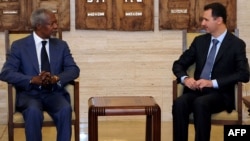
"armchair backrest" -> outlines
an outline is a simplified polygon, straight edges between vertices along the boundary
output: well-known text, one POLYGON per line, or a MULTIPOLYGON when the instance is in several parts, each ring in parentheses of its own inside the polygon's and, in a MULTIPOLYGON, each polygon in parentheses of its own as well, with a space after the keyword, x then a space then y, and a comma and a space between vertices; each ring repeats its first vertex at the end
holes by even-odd
MULTIPOLYGON (((32 30, 18 31, 5 30, 5 45, 6 59, 7 57, 7 56, 10 51, 10 49, 12 42, 18 39, 24 38, 25 37, 29 35, 33 32, 32 30)), ((62 39, 62 33, 61 29, 58 29, 58 32, 57 30, 56 35, 53 35, 51 36, 57 38, 62 39)))
MULTIPOLYGON (((191 43, 196 36, 206 33, 202 31, 200 32, 189 32, 188 34, 187 30, 182 30, 182 39, 183 43, 182 46, 183 52, 187 49, 188 49, 191 44, 191 43)), ((234 35, 238 37, 239 35, 239 29, 236 28, 233 33, 234 33, 234 35)))

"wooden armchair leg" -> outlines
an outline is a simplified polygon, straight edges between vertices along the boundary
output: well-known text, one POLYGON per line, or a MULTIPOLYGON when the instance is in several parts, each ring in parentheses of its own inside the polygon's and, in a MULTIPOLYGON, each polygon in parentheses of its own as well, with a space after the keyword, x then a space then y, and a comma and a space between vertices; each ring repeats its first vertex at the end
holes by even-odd
POLYGON ((8 140, 10 141, 14 141, 14 129, 12 125, 9 125, 8 128, 8 140))
POLYGON ((75 134, 75 141, 80 141, 80 137, 79 124, 78 124, 74 125, 75 132, 74 130, 75 134))

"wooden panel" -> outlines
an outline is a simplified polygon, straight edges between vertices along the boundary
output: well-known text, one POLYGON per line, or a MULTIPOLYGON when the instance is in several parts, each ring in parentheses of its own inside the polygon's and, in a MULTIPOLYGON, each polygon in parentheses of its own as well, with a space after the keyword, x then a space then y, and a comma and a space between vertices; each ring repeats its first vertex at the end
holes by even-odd
POLYGON ((112 0, 76 0, 76 29, 112 29, 112 0))
POLYGON ((64 31, 69 31, 70 29, 70 0, 34 0, 36 1, 30 0, 33 1, 33 9, 35 9, 41 7, 47 8, 52 10, 55 14, 57 18, 58 22, 58 27, 64 31))
POLYGON ((3 0, 1 1, 0 2, 0 31, 4 31, 5 29, 20 30, 24 30, 28 29, 27 25, 29 20, 28 21, 27 13, 29 13, 28 8, 25 6, 31 3, 27 3, 27 0, 3 0))
POLYGON ((194 16, 195 0, 160 0, 160 9, 159 7, 160 13, 159 17, 160 25, 160 29, 187 29, 195 27, 194 16))
POLYGON ((76 29, 96 29, 117 30, 132 31, 149 30, 153 30, 153 18, 154 20, 153 11, 153 6, 154 0, 84 0, 86 1, 80 0, 76 0, 76 29))
POLYGON ((31 29, 30 18, 32 11, 40 7, 42 7, 50 9, 55 13, 58 20, 59 28, 60 28, 65 31, 66 30, 70 30, 70 0, 0 0, 0 19, 1 17, 0 24, 0 31, 4 31, 6 29, 20 31, 25 30, 29 30, 31 29))
POLYGON ((219 0, 221 1, 215 0, 160 0, 159 5, 160 3, 160 9, 159 7, 160 12, 159 27, 161 30, 166 29, 186 29, 191 32, 195 31, 199 31, 202 29, 201 24, 201 18, 203 14, 203 9, 205 5, 214 2, 219 2, 226 6, 228 14, 227 25, 229 30, 233 32, 236 27, 236 22, 237 24, 236 17, 236 0, 219 0))
POLYGON ((117 0, 116 2, 115 0, 114 11, 115 9, 114 16, 114 29, 119 30, 132 31, 149 30, 153 30, 154 24, 153 23, 154 16, 153 12, 154 6, 154 0, 117 0))

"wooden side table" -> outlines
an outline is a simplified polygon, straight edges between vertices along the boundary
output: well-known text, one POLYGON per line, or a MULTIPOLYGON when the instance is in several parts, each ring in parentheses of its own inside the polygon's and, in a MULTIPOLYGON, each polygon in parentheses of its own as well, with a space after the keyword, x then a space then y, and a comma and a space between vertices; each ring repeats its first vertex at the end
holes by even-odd
POLYGON ((146 141, 160 141, 161 139, 161 110, 159 106, 155 101, 153 97, 149 96, 109 96, 107 97, 91 97, 88 102, 89 106, 88 117, 88 119, 89 141, 98 141, 98 116, 109 116, 130 115, 146 115, 146 141))

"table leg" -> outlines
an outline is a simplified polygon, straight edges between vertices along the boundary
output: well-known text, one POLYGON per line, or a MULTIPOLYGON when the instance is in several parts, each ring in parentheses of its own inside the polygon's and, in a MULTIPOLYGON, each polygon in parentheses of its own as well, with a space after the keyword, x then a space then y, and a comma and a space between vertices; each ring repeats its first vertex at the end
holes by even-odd
POLYGON ((89 130, 88 134, 89 134, 88 140, 91 141, 98 141, 98 117, 94 109, 92 108, 89 109, 88 125, 88 132, 89 130))
POLYGON ((152 141, 152 115, 147 115, 146 118, 146 141, 152 141))
POLYGON ((161 141, 161 111, 159 106, 158 106, 154 109, 153 116, 153 132, 152 130, 153 134, 153 141, 161 141))

